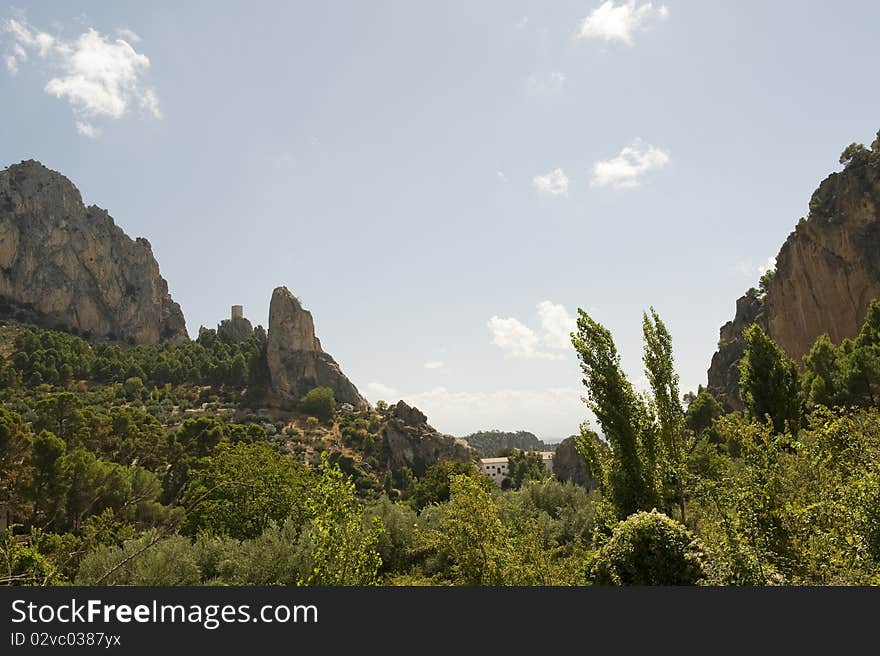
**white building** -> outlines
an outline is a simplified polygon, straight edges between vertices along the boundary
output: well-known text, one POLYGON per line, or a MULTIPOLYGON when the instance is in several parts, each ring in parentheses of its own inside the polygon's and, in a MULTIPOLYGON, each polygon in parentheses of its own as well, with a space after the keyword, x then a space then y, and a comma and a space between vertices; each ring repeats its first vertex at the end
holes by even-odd
POLYGON ((507 457, 496 457, 492 458, 484 458, 479 460, 480 472, 492 479, 497 485, 501 486, 503 480, 507 477, 509 469, 509 462, 507 457))
MULTIPOLYGON (((479 462, 479 468, 482 473, 494 481, 497 485, 501 486, 504 479, 508 477, 509 469, 509 461, 507 457, 495 457, 493 458, 482 458, 479 462)), ((549 451, 539 452, 544 466, 549 473, 553 474, 553 462, 554 452, 549 451)))

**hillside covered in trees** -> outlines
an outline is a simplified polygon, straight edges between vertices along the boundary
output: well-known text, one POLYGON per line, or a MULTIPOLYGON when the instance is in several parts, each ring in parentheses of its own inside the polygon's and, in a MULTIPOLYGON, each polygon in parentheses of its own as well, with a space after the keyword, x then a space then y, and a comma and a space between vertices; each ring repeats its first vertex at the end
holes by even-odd
POLYGON ((838 346, 820 337, 800 370, 758 326, 747 331, 741 379, 745 411, 727 414, 704 388, 680 401, 670 335, 653 309, 644 320, 644 363, 652 393, 638 396, 623 373, 611 333, 582 311, 573 339, 587 383, 586 396, 607 442, 585 425, 577 443, 599 488, 593 491, 557 480, 532 467, 513 489, 501 491, 468 462, 439 461, 418 477, 408 470, 382 470, 373 449, 389 409, 339 410, 323 390, 305 396, 285 420, 272 422, 272 412, 252 405, 262 382, 258 342, 229 345, 207 331, 193 343, 116 349, 56 332, 4 327, 0 422, 0 502, 12 521, 0 544, 3 582, 19 584, 303 585, 428 584, 503 585, 668 584, 878 584, 880 542, 880 304, 873 304, 859 336, 838 346))
POLYGON ((481 431, 467 435, 462 438, 472 447, 476 449, 483 457, 496 457, 512 449, 517 449, 525 451, 551 451, 556 446, 548 444, 537 438, 534 434, 527 431, 507 432, 495 430, 481 431))

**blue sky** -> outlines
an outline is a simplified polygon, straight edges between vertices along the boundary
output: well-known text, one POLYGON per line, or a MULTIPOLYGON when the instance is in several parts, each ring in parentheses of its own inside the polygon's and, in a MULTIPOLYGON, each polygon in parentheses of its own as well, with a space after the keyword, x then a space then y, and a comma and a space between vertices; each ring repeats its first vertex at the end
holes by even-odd
POLYGON ((147 236, 192 335, 227 316, 230 304, 242 304, 253 322, 266 324, 272 288, 284 283, 312 310, 321 342, 370 400, 406 398, 424 410, 437 429, 458 434, 486 428, 526 429, 548 439, 568 436, 586 416, 578 361, 564 339, 579 306, 612 330, 630 378, 641 386, 641 312, 653 304, 672 332, 683 391, 704 382, 721 324, 733 317, 735 299, 753 284, 806 209, 812 192, 850 141, 870 142, 880 126, 878 3, 869 2, 529 2, 281 2, 19 3, 0 10, 0 141, 4 166, 32 157, 70 177, 88 202, 106 207, 129 236, 147 236))

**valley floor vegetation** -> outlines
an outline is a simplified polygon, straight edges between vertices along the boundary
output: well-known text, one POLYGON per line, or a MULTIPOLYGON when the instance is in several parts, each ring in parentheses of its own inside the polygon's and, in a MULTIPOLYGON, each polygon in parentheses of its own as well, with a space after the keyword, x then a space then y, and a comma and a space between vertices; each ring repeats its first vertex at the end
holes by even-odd
POLYGON ((644 367, 651 391, 639 395, 625 376, 611 333, 581 310, 572 342, 583 370, 586 400, 602 436, 585 423, 575 441, 594 483, 590 488, 559 482, 519 454, 511 487, 503 491, 469 463, 441 461, 421 471, 385 469, 379 456, 387 405, 360 412, 337 406, 329 390, 317 388, 287 412, 265 407, 265 335, 237 343, 204 329, 196 341, 129 348, 90 343, 64 332, 0 326, 0 510, 8 526, 0 535, 0 582, 16 585, 715 585, 856 585, 880 583, 880 305, 873 303, 859 335, 838 345, 821 336, 799 367, 756 325, 745 330, 746 352, 740 364, 742 410, 726 412, 705 388, 681 397, 670 335, 654 309, 643 315, 644 367))

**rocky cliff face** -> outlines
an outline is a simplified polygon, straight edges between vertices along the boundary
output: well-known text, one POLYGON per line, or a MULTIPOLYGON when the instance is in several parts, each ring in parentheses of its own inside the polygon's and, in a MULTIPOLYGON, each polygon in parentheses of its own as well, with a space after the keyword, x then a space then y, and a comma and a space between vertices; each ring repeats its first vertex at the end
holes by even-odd
POLYGON ((826 332, 834 342, 856 335, 862 324, 868 304, 873 299, 880 299, 880 138, 872 151, 865 151, 851 161, 842 172, 832 174, 822 182, 811 199, 809 218, 801 220, 783 245, 777 257, 776 270, 762 292, 751 290, 737 301, 736 317, 721 328, 719 346, 708 373, 709 390, 731 409, 741 407, 738 391, 738 362, 744 351, 741 333, 746 326, 757 322, 792 357, 798 360, 808 352, 817 337, 826 332))
POLYGON ((67 178, 31 159, 0 171, 0 318, 19 319, 47 327, 64 329, 88 336, 145 344, 188 338, 180 306, 172 300, 147 239, 132 240, 117 226, 106 211, 95 206, 84 207, 80 193, 67 178))
POLYGON ((267 362, 273 389, 278 393, 298 399, 313 388, 323 386, 333 390, 337 402, 350 404, 358 408, 368 407, 368 403, 360 394, 357 389, 341 371, 334 359, 322 350, 319 340, 315 335, 314 324, 311 313, 303 309, 297 298, 285 287, 279 287, 274 290, 270 306, 267 351, 267 362))
POLYGON ((553 461, 553 472, 557 479, 564 482, 569 481, 574 484, 592 489, 596 487, 596 482, 591 479, 588 473, 585 460, 575 448, 575 437, 570 437, 560 442, 555 451, 553 461))
POLYGON ((452 436, 440 433, 428 424, 426 415, 417 409, 408 405, 403 401, 399 401, 391 410, 382 434, 381 453, 380 459, 391 469, 407 467, 417 476, 422 476, 430 466, 441 460, 452 460, 470 463, 478 454, 464 442, 452 436))

